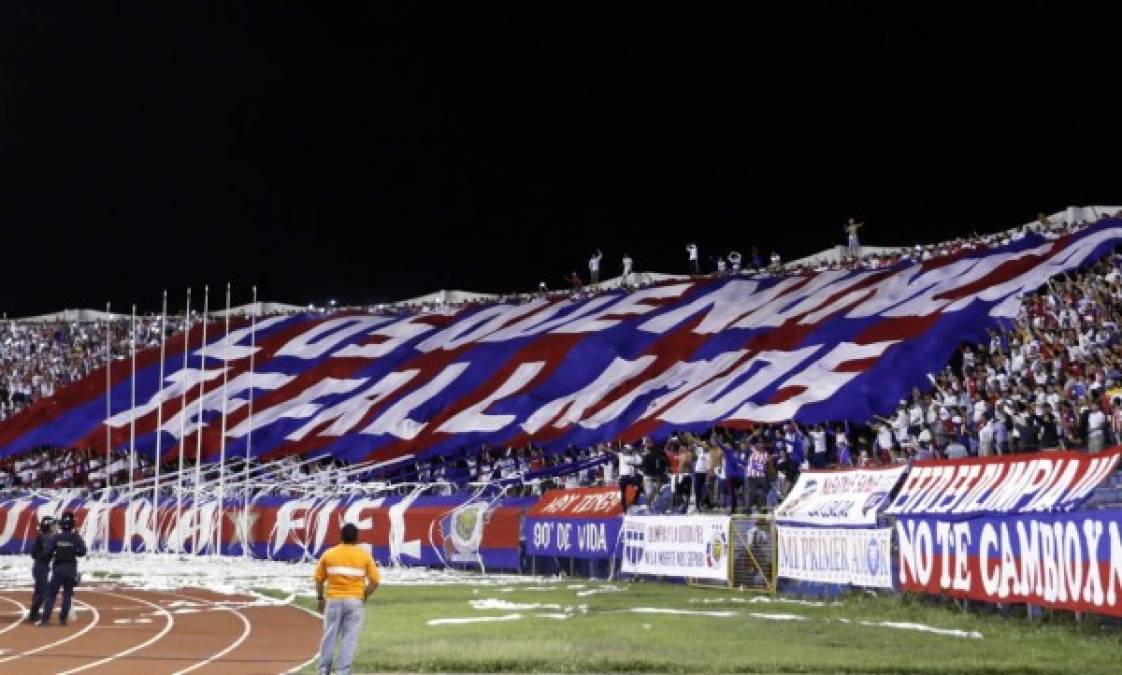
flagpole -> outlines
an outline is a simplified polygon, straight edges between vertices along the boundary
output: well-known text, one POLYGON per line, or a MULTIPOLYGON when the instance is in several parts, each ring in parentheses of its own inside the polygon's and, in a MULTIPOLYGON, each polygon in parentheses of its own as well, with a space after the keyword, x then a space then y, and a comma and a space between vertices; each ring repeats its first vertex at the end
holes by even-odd
POLYGON ((201 461, 203 424, 202 423, 205 388, 207 329, 209 305, 209 286, 204 284, 204 306, 202 320, 201 362, 200 371, 200 377, 196 424, 196 450, 194 472, 193 501, 192 506, 194 517, 193 521, 195 528, 193 539, 193 554, 198 554, 198 537, 200 522, 200 512, 199 507, 201 484, 201 461))
POLYGON ((250 502, 250 474, 249 470, 251 457, 253 422, 255 358, 255 332, 257 316, 259 311, 256 284, 252 289, 252 304, 253 312, 251 316, 249 376, 248 415, 248 430, 246 441, 245 460, 243 466, 244 481, 241 542, 243 557, 248 557, 249 519, 248 511, 250 502))
POLYGON ((229 281, 226 286, 225 319, 224 336, 222 405, 221 422, 219 470, 219 475, 217 495, 218 499, 216 511, 217 515, 217 523, 214 555, 221 555, 221 535, 224 515, 226 442, 228 407, 228 379, 231 345, 229 341, 230 329, 230 316, 231 286, 229 281))
MULTIPOLYGON (((126 510, 131 505, 135 495, 134 477, 136 461, 135 445, 136 435, 135 415, 136 407, 136 306, 134 303, 131 308, 130 329, 130 415, 129 463, 128 468, 128 496, 126 502, 126 510)), ((122 543, 123 548, 128 549, 124 552, 132 552, 132 533, 128 531, 128 541, 122 543)))
POLYGON ((164 361, 166 353, 165 337, 166 333, 167 291, 163 291, 160 325, 160 358, 158 383, 156 389, 156 396, 160 397, 157 410, 155 447, 154 456, 154 479, 152 505, 152 530, 155 536, 157 552, 160 547, 159 518, 158 511, 162 456, 161 452, 162 428, 163 391, 165 372, 165 366, 164 361))
POLYGON ((187 382, 188 372, 188 358, 190 351, 191 314, 191 290, 189 286, 187 293, 185 316, 183 356, 183 367, 181 373, 181 405, 179 413, 180 421, 178 448, 178 464, 176 498, 176 527, 181 533, 178 542, 178 548, 181 553, 183 549, 182 522, 182 504, 183 488, 185 431, 187 382))
POLYGON ((112 415, 111 410, 111 375, 112 353, 112 325, 111 302, 106 302, 106 423, 106 463, 104 468, 106 495, 107 499, 111 486, 110 468, 111 458, 111 436, 110 419, 112 415))

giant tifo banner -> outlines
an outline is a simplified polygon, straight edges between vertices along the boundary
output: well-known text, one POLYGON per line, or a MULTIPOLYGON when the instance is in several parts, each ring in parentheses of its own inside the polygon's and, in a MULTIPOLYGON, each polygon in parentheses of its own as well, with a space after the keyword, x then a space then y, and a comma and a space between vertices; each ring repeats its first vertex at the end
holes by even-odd
POLYGON ((892 588, 891 528, 839 528, 795 527, 779 525, 777 529, 778 576, 803 581, 885 588, 892 588))
POLYGON ((1103 510, 1078 513, 1032 514, 1013 516, 984 516, 965 521, 904 517, 896 523, 899 551, 899 589, 1001 603, 1030 603, 1051 608, 1122 616, 1122 510, 1103 510))
POLYGON ((1103 481, 1117 469, 1122 449, 1113 449, 1104 453, 1059 452, 939 461, 916 461, 895 498, 884 512, 889 515, 928 515, 948 519, 960 519, 989 514, 1070 511, 1080 506, 1103 481))
POLYGON ((544 496, 525 513, 522 523, 522 536, 527 554, 592 559, 610 558, 616 555, 623 515, 620 490, 615 487, 600 487, 547 491, 544 496))
POLYGON ((965 251, 953 256, 885 269, 760 278, 738 276, 664 283, 633 292, 613 291, 582 299, 540 298, 527 303, 471 306, 452 314, 428 313, 402 317, 356 313, 264 317, 252 326, 237 321, 227 335, 221 323, 198 324, 169 342, 163 364, 156 349, 139 354, 136 370, 119 361, 107 373, 97 372, 0 425, 0 457, 39 447, 129 448, 132 430, 138 452, 176 457, 180 446, 207 459, 248 452, 268 458, 297 453, 328 454, 351 461, 447 455, 469 448, 518 446, 530 441, 550 449, 650 435, 657 439, 675 431, 794 419, 806 423, 867 418, 887 410, 946 361, 961 342, 986 340, 986 330, 1017 315, 1021 293, 1037 288, 1049 278, 1098 259, 1122 240, 1122 220, 1108 220, 1055 241, 1033 234, 1000 248, 965 251))
POLYGON ((359 543, 368 547, 380 563, 439 566, 461 563, 487 569, 521 570, 519 524, 522 513, 536 501, 531 498, 506 498, 495 501, 469 501, 467 497, 422 497, 408 496, 301 499, 262 497, 253 501, 245 518, 241 504, 228 502, 220 516, 217 501, 202 503, 197 510, 187 503, 163 500, 154 515, 149 500, 111 504, 80 500, 23 499, 0 502, 0 555, 30 552, 40 517, 57 517, 65 510, 75 511, 79 531, 93 550, 210 553, 218 546, 221 553, 239 555, 247 549, 254 557, 276 560, 312 560, 338 541, 341 523, 354 522, 360 530, 359 543))
POLYGON ((907 469, 905 465, 880 468, 869 468, 823 471, 803 471, 786 498, 776 510, 775 519, 780 522, 816 526, 875 526, 880 509, 887 501, 891 492, 907 469))
POLYGON ((707 579, 725 581, 729 580, 730 554, 730 518, 726 516, 681 515, 677 516, 628 516, 623 520, 623 552, 621 569, 624 573, 635 574, 707 579))

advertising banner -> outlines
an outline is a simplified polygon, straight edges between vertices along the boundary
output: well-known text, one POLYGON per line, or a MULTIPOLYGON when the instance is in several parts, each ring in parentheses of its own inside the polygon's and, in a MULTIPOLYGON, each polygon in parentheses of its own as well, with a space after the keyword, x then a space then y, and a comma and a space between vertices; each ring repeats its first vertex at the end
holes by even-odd
POLYGON ((614 486, 549 491, 532 507, 527 511, 522 521, 522 537, 527 554, 592 559, 610 558, 616 555, 622 516, 620 490, 614 486))
POLYGON ((889 515, 932 515, 947 519, 958 519, 988 514, 1065 512, 1078 508, 1103 481, 1117 469, 1122 448, 1092 455, 1079 452, 1049 452, 1034 454, 915 462, 897 495, 884 512, 889 515))
POLYGON ((836 528, 794 527, 779 525, 778 530, 778 573, 780 577, 806 581, 892 589, 891 552, 891 528, 836 528))
POLYGON ((1037 514, 999 517, 987 516, 966 520, 902 517, 896 523, 899 554, 898 587, 902 590, 954 596, 995 603, 1030 603, 1050 608, 1122 616, 1122 510, 1104 510, 1073 514, 1037 514))
POLYGON ((525 518, 522 525, 525 549, 528 555, 547 555, 591 559, 611 558, 616 555, 622 517, 607 519, 579 519, 573 520, 559 519, 525 518))
POLYGON ((730 552, 730 518, 726 516, 683 515, 679 516, 629 516, 624 517, 622 571, 626 573, 693 578, 701 578, 722 581, 728 581, 730 552))
POLYGON ((816 526, 871 526, 876 524, 879 510, 887 500, 890 493, 906 470, 906 465, 881 468, 869 468, 829 471, 805 471, 801 473, 794 487, 776 511, 776 520, 780 522, 816 526))

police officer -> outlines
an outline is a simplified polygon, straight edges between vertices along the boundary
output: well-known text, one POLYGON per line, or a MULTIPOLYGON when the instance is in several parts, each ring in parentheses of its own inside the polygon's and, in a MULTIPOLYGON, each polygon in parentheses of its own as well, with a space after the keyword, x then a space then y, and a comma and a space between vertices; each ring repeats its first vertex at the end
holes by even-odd
POLYGON ((48 588, 50 568, 50 557, 45 555, 45 547, 54 532, 55 521, 53 517, 47 516, 40 520, 37 536, 35 540, 30 554, 34 561, 32 571, 34 582, 34 589, 29 616, 30 622, 37 622, 39 618, 39 611, 45 600, 48 588))
POLYGON ((74 532, 75 521, 74 514, 68 511, 62 514, 58 524, 61 532, 49 539, 45 547, 45 554, 49 559, 53 557, 52 572, 46 601, 41 619, 37 625, 42 627, 48 625, 58 591, 62 588, 62 599, 59 613, 60 625, 66 625, 74 587, 78 582, 77 558, 86 555, 86 546, 80 535, 74 532))

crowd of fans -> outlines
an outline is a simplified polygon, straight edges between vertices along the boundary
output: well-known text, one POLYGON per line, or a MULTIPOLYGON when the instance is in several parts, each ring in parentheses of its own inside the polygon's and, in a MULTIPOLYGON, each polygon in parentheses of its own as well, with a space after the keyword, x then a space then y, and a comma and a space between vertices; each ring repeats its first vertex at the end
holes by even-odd
MULTIPOLYGON (((125 359, 131 354, 130 319, 120 319, 106 322, 82 322, 58 321, 32 322, 0 321, 0 422, 10 418, 17 412, 43 398, 50 397, 62 387, 82 379, 105 364, 107 348, 111 349, 113 359, 125 359)), ((159 345, 159 318, 150 316, 137 318, 137 349, 159 345)), ((182 320, 169 317, 167 328, 169 335, 182 329, 182 320)))
MULTIPOLYGON (((1020 314, 1001 330, 991 330, 988 344, 965 344, 944 371, 930 376, 930 387, 913 390, 890 415, 859 423, 761 425, 748 431, 715 429, 703 434, 678 433, 659 443, 644 439, 633 447, 619 443, 549 452, 533 447, 506 449, 485 448, 451 457, 368 471, 352 471, 336 460, 314 462, 286 459, 272 475, 280 491, 313 489, 323 494, 347 482, 378 482, 402 485, 433 484, 436 491, 470 490, 483 483, 505 484, 511 492, 537 493, 552 487, 616 485, 637 495, 628 501, 659 511, 768 509, 774 507, 805 468, 891 464, 912 460, 1030 452, 1062 448, 1083 448, 1095 452, 1122 442, 1122 256, 1113 254, 1077 274, 1056 279, 1024 298, 1020 314)), ((0 420, 101 366, 105 359, 105 324, 6 322, 0 329, 0 420)), ((1006 244, 1034 232, 1053 239, 1089 225, 1077 219, 1051 222, 1042 215, 1035 223, 993 235, 967 237, 891 255, 850 256, 809 269, 765 262, 755 250, 746 258, 734 252, 716 272, 722 274, 795 274, 843 267, 876 268, 1006 244)), ((45 449, 0 461, 0 488, 80 486, 95 490, 106 484, 106 458, 89 451, 45 449)), ((128 322, 111 322, 112 358, 126 358, 130 350, 128 322)), ((129 481, 128 451, 119 451, 109 460, 109 481, 116 486, 129 481)), ((138 322, 138 347, 159 345, 159 319, 150 316, 138 322)), ((139 481, 153 476, 154 467, 137 457, 132 479, 139 481)), ((860 223, 846 225, 850 252, 861 250, 855 236, 860 223)), ((179 467, 169 464, 161 468, 169 474, 179 467)), ((182 326, 169 323, 169 334, 182 326)), ((688 255, 700 256, 692 244, 688 255)), ((211 465, 204 478, 217 471, 211 465)))

